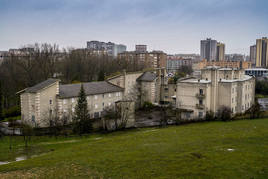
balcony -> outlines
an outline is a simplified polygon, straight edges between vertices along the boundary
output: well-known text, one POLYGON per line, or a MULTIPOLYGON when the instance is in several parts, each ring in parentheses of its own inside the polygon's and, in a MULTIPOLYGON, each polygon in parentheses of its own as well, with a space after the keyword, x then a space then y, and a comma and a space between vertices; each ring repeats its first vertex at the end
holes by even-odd
POLYGON ((196 104, 196 108, 199 109, 204 109, 206 107, 202 104, 196 104))
POLYGON ((205 94, 203 94, 197 93, 196 96, 198 99, 201 99, 205 98, 205 94))

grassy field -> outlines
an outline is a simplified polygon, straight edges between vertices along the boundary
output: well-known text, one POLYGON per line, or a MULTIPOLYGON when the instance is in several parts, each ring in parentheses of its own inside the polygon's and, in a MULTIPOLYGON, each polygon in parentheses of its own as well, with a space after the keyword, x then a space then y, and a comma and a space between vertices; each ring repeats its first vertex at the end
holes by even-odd
POLYGON ((155 128, 137 129, 107 134, 96 134, 85 136, 81 138, 77 137, 62 138, 36 137, 31 141, 31 146, 28 150, 24 150, 23 141, 20 137, 13 139, 14 149, 9 152, 9 138, 0 139, 0 161, 4 161, 22 155, 36 155, 31 158, 23 161, 0 165, 0 178, 113 178, 244 178, 268 178, 268 119, 261 119, 257 120, 245 120, 230 122, 218 122, 200 123, 178 126, 172 126, 165 128, 155 128))

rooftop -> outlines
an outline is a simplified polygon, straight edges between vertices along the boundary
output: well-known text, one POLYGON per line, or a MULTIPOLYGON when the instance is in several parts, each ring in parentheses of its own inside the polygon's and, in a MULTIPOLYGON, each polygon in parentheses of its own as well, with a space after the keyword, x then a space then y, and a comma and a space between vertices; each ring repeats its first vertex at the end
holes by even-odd
POLYGON ((61 80, 57 79, 54 79, 51 78, 47 79, 47 80, 37 84, 38 85, 33 86, 29 88, 27 88, 26 87, 25 92, 31 93, 35 93, 42 89, 43 89, 61 80))
POLYGON ((136 80, 139 81, 143 81, 150 82, 154 81, 157 77, 157 75, 153 72, 145 72, 136 80))
MULTIPOLYGON (((82 83, 85 91, 86 95, 91 95, 108 93, 119 92, 123 91, 123 88, 117 86, 105 81, 100 81, 102 82, 96 82, 82 83)), ((60 90, 59 94, 61 98, 66 98, 77 97, 79 94, 81 86, 81 84, 68 84, 66 85, 60 85, 59 90, 60 90)))

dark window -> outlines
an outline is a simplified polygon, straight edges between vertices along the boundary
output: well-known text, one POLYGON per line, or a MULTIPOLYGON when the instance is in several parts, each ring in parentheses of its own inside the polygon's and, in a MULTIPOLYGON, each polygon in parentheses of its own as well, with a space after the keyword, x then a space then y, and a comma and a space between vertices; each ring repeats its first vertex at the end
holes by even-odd
POLYGON ((203 116, 203 112, 199 112, 199 118, 202 118, 203 116))
POLYGON ((203 105, 203 100, 199 100, 199 104, 202 105, 203 105))
POLYGON ((49 104, 52 104, 52 100, 49 100, 49 104))
POLYGON ((203 92, 203 89, 199 89, 199 92, 202 96, 203 92))
POLYGON ((191 114, 188 112, 185 113, 186 118, 190 118, 191 114))
POLYGON ((99 118, 99 112, 95 112, 94 114, 94 118, 99 118))

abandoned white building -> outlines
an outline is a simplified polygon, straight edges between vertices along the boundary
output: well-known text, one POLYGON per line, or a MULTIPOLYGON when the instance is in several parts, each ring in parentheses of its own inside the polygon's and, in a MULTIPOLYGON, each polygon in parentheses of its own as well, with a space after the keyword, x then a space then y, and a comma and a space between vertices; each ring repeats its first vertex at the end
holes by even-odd
MULTIPOLYGON (((160 71, 129 73, 125 72, 122 74, 106 80, 107 81, 83 83, 83 86, 87 97, 88 107, 91 118, 100 118, 105 108, 111 106, 120 101, 131 100, 139 104, 146 101, 154 103, 158 103, 159 101, 160 86, 161 80, 159 77, 161 70, 160 71)), ((33 126, 44 127, 48 126, 51 116, 56 115, 60 118, 67 117, 70 122, 74 113, 81 85, 82 84, 70 84, 62 85, 58 79, 49 79, 32 87, 19 91, 21 103, 21 119, 29 124, 33 126)))

